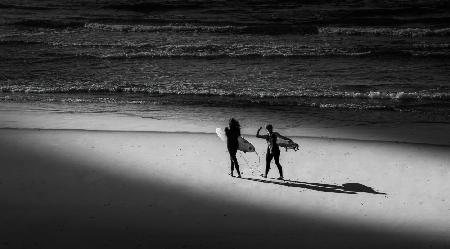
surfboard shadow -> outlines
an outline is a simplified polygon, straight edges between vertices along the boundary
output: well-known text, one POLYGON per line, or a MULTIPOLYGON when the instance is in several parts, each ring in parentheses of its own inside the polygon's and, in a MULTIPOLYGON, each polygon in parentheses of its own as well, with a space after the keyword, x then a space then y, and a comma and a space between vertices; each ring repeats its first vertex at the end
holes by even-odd
POLYGON ((386 193, 377 192, 372 188, 359 183, 347 183, 340 185, 325 184, 319 183, 314 183, 304 182, 292 180, 284 180, 282 181, 273 179, 273 178, 264 179, 247 177, 243 177, 242 179, 252 181, 272 184, 284 186, 289 187, 301 188, 313 190, 323 192, 329 192, 347 194, 368 193, 375 194, 379 194, 386 195, 386 193))

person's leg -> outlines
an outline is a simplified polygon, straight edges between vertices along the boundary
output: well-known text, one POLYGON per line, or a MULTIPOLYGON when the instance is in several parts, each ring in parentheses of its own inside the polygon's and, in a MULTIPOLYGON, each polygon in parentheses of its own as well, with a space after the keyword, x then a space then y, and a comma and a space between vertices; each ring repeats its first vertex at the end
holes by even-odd
POLYGON ((273 157, 273 156, 270 152, 268 148, 266 155, 266 168, 264 177, 267 178, 270 168, 270 163, 273 157))
POLYGON ((277 166, 280 176, 281 180, 283 177, 283 173, 281 164, 279 162, 280 153, 278 152, 279 153, 275 153, 274 157, 275 163, 277 166))
POLYGON ((230 173, 231 171, 231 176, 233 176, 234 170, 234 164, 233 159, 231 155, 231 152, 230 155, 230 159, 231 165, 231 169, 230 173))
POLYGON ((235 168, 238 174, 238 177, 241 177, 241 175, 238 162, 236 156, 237 151, 233 151, 231 154, 232 163, 234 164, 234 168, 235 168))

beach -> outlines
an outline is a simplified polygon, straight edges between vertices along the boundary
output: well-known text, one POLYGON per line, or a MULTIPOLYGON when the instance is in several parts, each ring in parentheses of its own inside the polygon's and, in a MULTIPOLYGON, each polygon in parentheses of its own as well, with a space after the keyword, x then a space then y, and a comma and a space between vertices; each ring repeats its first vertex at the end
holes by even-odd
POLYGON ((124 1, 1 0, 0 9, 0 248, 331 248, 359 249, 450 248, 449 192, 450 188, 450 4, 440 0, 418 1, 371 0, 357 1, 292 1, 154 0, 124 1), (268 178, 264 177, 267 142, 256 137, 257 130, 270 124, 280 134, 298 143, 299 151, 282 150, 280 159, 285 179, 280 181, 277 168, 273 162, 268 178), (255 153, 238 152, 237 157, 243 178, 231 177, 228 148, 215 132, 217 128, 225 129, 232 118, 240 122, 240 134, 257 148, 255 153))
MULTIPOLYGON (((252 136, 245 137, 256 146, 261 162, 255 153, 238 154, 243 179, 229 177, 229 160, 225 144, 214 133, 90 130, 22 127, 13 129, 4 127, 0 131, 2 165, 0 169, 2 224, 1 248, 146 248, 346 248, 445 248, 449 246, 448 231, 450 224, 448 218, 449 165, 450 159, 449 146, 372 141, 293 137, 300 146, 300 151, 282 152, 281 159, 286 181, 276 180, 278 173, 274 164, 267 180, 260 176, 264 169, 265 142, 252 136)), ((90 117, 91 125, 97 119, 90 117)))

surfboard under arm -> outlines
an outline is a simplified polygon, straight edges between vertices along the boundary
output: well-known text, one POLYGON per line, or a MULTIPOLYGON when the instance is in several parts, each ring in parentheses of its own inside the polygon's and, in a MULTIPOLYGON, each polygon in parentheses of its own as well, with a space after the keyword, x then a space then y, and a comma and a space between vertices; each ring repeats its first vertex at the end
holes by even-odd
POLYGON ((278 146, 284 148, 285 148, 286 152, 289 149, 293 149, 295 151, 299 150, 299 145, 296 143, 292 141, 286 140, 279 138, 278 137, 277 142, 278 146))
MULTIPOLYGON (((249 142, 244 138, 241 135, 239 138, 238 136, 238 141, 239 145, 238 150, 245 152, 255 152, 255 148, 254 145, 249 142)), ((222 141, 226 141, 227 139, 225 132, 222 128, 216 128, 216 133, 218 136, 222 141)))
POLYGON ((222 141, 226 141, 227 138, 226 137, 225 131, 221 128, 216 128, 216 133, 218 136, 222 141))

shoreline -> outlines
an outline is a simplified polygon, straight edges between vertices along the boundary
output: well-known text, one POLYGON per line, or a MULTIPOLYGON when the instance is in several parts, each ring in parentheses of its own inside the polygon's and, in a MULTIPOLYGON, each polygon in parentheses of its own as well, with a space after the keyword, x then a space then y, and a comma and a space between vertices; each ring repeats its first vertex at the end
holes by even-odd
MULTIPOLYGON (((42 107, 37 109, 28 103, 0 103, 0 128, 13 129, 17 128, 32 129, 66 129, 124 131, 148 132, 213 133, 216 127, 225 127, 229 117, 233 116, 241 121, 243 136, 254 136, 258 127, 272 121, 276 130, 289 137, 298 138, 311 138, 374 141, 380 141, 398 143, 427 144, 441 146, 450 146, 450 124, 440 123, 430 123, 378 124, 362 125, 356 122, 351 125, 345 123, 327 124, 324 120, 308 121, 310 123, 304 123, 305 117, 300 120, 286 122, 279 118, 271 116, 270 112, 266 112, 267 116, 265 120, 254 117, 247 117, 246 114, 253 115, 252 110, 241 112, 243 110, 235 109, 223 110, 219 108, 204 108, 206 114, 211 113, 212 117, 197 117, 196 112, 190 113, 192 106, 187 109, 180 108, 179 112, 183 113, 183 117, 169 116, 173 113, 167 113, 165 119, 155 119, 144 117, 131 113, 104 112, 100 113, 66 112, 42 107)), ((60 108, 71 108, 71 104, 60 108)), ((197 112, 204 109, 198 109, 197 112)))
MULTIPOLYGON (((106 129, 102 130, 92 129, 59 128, 31 128, 9 127, 0 127, 0 130, 37 131, 48 131, 53 132, 63 131, 72 132, 82 132, 105 133, 131 133, 154 134, 169 134, 192 135, 212 135, 216 136, 216 133, 212 132, 200 132, 178 131, 162 131, 140 130, 110 130, 106 129)), ((352 142, 358 142, 365 143, 363 142, 374 143, 403 144, 408 145, 433 146, 431 147, 450 147, 450 144, 445 144, 425 143, 404 141, 384 140, 363 139, 351 138, 331 137, 307 136, 296 135, 292 136, 288 136, 291 138, 317 140, 345 141, 352 142)), ((255 135, 245 134, 241 134, 244 138, 248 138, 248 137, 257 139, 255 135)))

